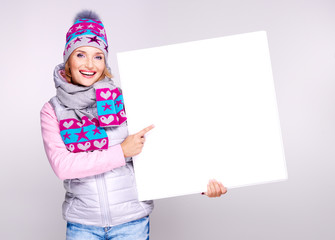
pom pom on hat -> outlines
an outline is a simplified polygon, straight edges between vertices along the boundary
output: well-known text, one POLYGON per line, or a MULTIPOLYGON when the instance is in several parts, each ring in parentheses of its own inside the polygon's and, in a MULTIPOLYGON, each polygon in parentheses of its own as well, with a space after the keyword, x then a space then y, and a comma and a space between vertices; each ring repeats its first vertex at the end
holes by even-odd
POLYGON ((73 23, 74 21, 74 24, 77 20, 82 19, 95 19, 93 20, 101 21, 100 17, 94 12, 90 10, 84 10, 80 12, 75 16, 73 23))
POLYGON ((74 24, 70 28, 66 36, 66 43, 64 53, 63 52, 64 64, 66 62, 73 51, 79 47, 88 46, 95 47, 99 49, 104 53, 105 57, 105 61, 107 61, 108 55, 108 46, 106 33, 103 25, 99 17, 95 12, 88 10, 83 10, 76 15, 74 20, 74 24))

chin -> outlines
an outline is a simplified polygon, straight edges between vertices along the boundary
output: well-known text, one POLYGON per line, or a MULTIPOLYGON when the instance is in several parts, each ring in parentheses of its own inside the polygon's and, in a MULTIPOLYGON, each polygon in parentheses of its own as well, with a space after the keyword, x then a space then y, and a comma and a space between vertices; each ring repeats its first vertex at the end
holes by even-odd
POLYGON ((88 87, 92 85, 98 81, 99 81, 99 79, 95 80, 91 79, 90 80, 86 79, 82 79, 79 81, 73 81, 74 84, 88 87))

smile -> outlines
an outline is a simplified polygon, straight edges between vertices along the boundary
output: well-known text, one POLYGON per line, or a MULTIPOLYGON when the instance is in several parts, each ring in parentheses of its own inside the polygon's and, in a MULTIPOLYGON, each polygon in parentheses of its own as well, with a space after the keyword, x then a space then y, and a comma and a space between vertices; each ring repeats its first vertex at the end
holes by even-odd
POLYGON ((87 76, 91 76, 95 75, 96 72, 94 71, 88 71, 80 70, 79 72, 83 75, 87 76))

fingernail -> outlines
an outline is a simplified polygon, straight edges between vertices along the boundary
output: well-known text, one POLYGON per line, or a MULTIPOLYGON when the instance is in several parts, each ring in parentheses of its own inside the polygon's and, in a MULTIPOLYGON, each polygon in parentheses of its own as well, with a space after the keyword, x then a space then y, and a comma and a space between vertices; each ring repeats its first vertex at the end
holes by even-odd
POLYGON ((206 193, 203 192, 200 194, 204 195, 206 193))

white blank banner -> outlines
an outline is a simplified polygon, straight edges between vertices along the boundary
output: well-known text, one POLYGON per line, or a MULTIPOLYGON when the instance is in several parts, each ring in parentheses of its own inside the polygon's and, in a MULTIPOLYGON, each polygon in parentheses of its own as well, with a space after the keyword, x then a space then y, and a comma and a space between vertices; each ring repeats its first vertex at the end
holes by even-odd
POLYGON ((208 180, 214 178, 229 188, 265 183, 287 179, 287 174, 269 53, 266 32, 257 32, 138 50, 118 53, 117 56, 124 97, 130 135, 151 124, 155 124, 155 128, 146 138, 146 142, 142 153, 134 158, 136 180, 140 200, 156 199, 198 193, 206 191, 208 180))

